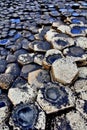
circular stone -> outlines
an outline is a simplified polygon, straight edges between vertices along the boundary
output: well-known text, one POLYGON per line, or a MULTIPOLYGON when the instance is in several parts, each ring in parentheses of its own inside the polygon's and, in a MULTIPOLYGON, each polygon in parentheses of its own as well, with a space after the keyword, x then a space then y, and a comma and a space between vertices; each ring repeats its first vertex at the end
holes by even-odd
POLYGON ((15 109, 14 109, 12 117, 15 124, 19 126, 24 129, 24 128, 29 129, 31 128, 31 130, 34 126, 35 122, 37 118, 38 110, 37 112, 36 106, 32 105, 34 104, 23 105, 23 104, 19 106, 15 109))

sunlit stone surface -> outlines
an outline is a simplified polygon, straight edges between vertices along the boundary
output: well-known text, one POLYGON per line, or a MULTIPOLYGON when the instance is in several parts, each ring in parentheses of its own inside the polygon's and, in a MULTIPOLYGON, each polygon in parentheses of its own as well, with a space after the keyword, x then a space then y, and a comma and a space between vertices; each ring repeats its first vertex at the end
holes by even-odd
POLYGON ((57 85, 59 84, 54 84, 49 82, 49 83, 43 85, 43 87, 39 90, 37 98, 37 101, 43 110, 48 114, 60 111, 60 110, 64 110, 66 109, 74 106, 74 97, 72 93, 69 88, 62 86, 57 85))
POLYGON ((26 102, 30 102, 28 101, 33 102, 34 101, 37 94, 37 91, 34 87, 27 84, 20 86, 20 88, 15 87, 17 88, 10 88, 8 94, 8 96, 11 101, 13 105, 16 105, 22 102, 25 103, 26 102), (18 97, 18 95, 19 95, 19 96, 18 97))
POLYGON ((44 68, 49 69, 54 61, 55 61, 62 58, 63 56, 61 52, 62 51, 60 51, 56 49, 51 49, 47 51, 43 60, 43 64, 44 68))
POLYGON ((51 73, 52 71, 52 76, 53 80, 61 83, 65 85, 70 84, 72 83, 75 78, 76 80, 76 78, 78 75, 78 70, 76 64, 74 63, 70 60, 66 58, 62 58, 62 59, 57 60, 52 64, 51 73))
POLYGON ((7 97, 8 96, 2 95, 0 95, 0 125, 1 125, 6 122, 4 121, 8 118, 10 109, 9 106, 10 108, 10 103, 7 97))
POLYGON ((80 95, 79 96, 79 97, 84 100, 87 100, 86 96, 87 98, 87 80, 85 79, 80 79, 82 80, 77 80, 74 85, 75 92, 80 95))
POLYGON ((49 0, 1 0, 0 3, 0 130, 86 130, 87 123, 85 123, 85 118, 87 121, 87 92, 86 88, 87 84, 87 38, 87 0, 49 0), (7 101, 8 97, 10 101, 7 101), (5 96, 2 98, 3 94, 5 96), (46 117, 44 116, 46 112, 46 117), (6 102, 10 102, 10 104, 6 102))
POLYGON ((86 130, 87 128, 86 121, 78 111, 74 112, 75 111, 73 111, 69 112, 67 115, 66 113, 66 118, 68 122, 70 122, 71 129, 76 130, 82 130, 82 129, 86 130))
POLYGON ((71 58, 73 62, 80 62, 80 61, 84 63, 82 64, 86 64, 83 62, 86 62, 87 56, 87 54, 86 54, 84 49, 82 47, 78 46, 72 46, 63 50, 63 54, 68 58, 71 58))
POLYGON ((37 88, 41 87, 44 83, 46 83, 50 82, 51 78, 50 80, 50 75, 49 71, 43 70, 44 69, 40 69, 29 73, 28 76, 28 83, 31 84, 35 84, 35 85, 39 87, 37 88))
POLYGON ((85 100, 77 99, 76 104, 76 109, 83 115, 86 120, 87 120, 87 100, 85 100))
POLYGON ((41 130, 45 129, 45 114, 37 104, 27 103, 29 104, 20 104, 14 108, 13 112, 12 110, 12 115, 9 122, 10 125, 13 126, 14 130, 15 129, 21 128, 22 130, 31 129, 41 129, 41 130))

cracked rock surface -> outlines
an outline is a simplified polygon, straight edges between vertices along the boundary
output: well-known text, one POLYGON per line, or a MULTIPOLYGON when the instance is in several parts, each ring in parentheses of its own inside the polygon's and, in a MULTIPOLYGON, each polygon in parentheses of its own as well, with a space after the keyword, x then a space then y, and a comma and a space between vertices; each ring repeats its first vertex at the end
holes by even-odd
POLYGON ((72 0, 74 1, 68 0, 1 0, 0 3, 0 130, 87 130, 87 0, 72 0))

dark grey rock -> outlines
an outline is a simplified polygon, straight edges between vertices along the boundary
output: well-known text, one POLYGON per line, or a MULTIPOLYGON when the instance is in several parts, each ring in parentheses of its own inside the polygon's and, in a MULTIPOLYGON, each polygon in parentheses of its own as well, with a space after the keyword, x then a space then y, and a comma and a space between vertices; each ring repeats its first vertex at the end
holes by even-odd
POLYGON ((20 74, 20 66, 19 68, 18 64, 14 63, 10 64, 9 63, 5 72, 6 74, 10 74, 14 76, 15 77, 19 76, 20 74))
POLYGON ((14 79, 13 75, 4 73, 5 74, 0 74, 0 87, 3 89, 9 89, 10 86, 11 88, 11 84, 12 84, 14 79))

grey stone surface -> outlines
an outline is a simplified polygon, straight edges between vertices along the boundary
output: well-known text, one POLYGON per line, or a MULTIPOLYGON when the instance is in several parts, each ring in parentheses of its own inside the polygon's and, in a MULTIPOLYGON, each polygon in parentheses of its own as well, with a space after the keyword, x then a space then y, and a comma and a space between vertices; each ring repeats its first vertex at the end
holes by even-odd
POLYGON ((4 73, 2 74, 0 74, 0 88, 5 89, 6 89, 10 88, 12 83, 14 79, 13 75, 4 73))
POLYGON ((43 85, 41 89, 40 89, 38 93, 37 100, 38 103, 41 107, 47 114, 54 113, 59 112, 57 111, 68 109, 66 108, 74 107, 74 97, 71 91, 68 87, 62 86, 57 85, 59 84, 54 84, 49 82, 49 83, 43 85))
POLYGON ((23 85, 18 88, 19 87, 11 88, 10 88, 8 92, 8 96, 14 106, 22 102, 22 103, 33 102, 34 101, 37 94, 37 88, 36 91, 34 87, 27 84, 26 84, 24 85, 23 85))
POLYGON ((13 130, 17 129, 17 130, 29 128, 29 129, 33 128, 31 129, 36 129, 34 128, 44 130, 45 128, 46 119, 44 111, 39 107, 37 103, 28 103, 26 104, 18 104, 18 106, 16 106, 13 110, 12 115, 9 121, 9 123, 12 127, 13 125, 13 130), (20 121, 21 118, 23 121, 20 121), (24 111, 25 110, 27 111, 24 111))
POLYGON ((66 58, 61 58, 63 59, 56 60, 52 65, 51 71, 52 75, 52 79, 55 81, 59 82, 66 85, 69 84, 71 84, 73 81, 74 80, 77 78, 78 74, 78 70, 76 64, 71 61, 70 59, 66 58))
POLYGON ((61 52, 62 51, 60 51, 56 49, 51 49, 47 51, 43 60, 43 62, 42 62, 45 69, 50 69, 51 65, 52 67, 53 62, 55 62, 57 60, 62 58, 63 56, 61 52))

